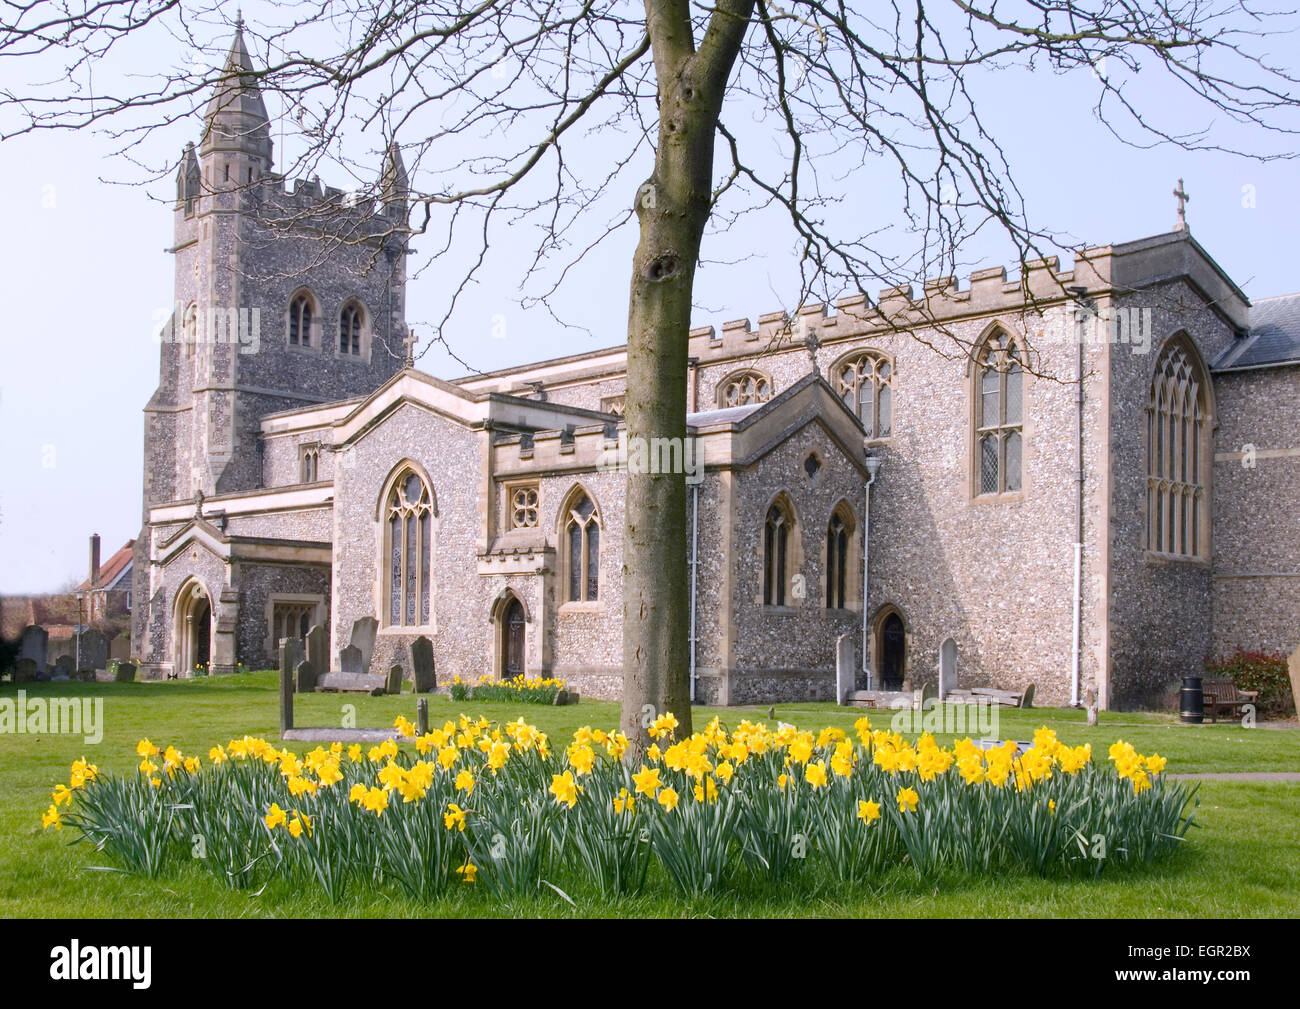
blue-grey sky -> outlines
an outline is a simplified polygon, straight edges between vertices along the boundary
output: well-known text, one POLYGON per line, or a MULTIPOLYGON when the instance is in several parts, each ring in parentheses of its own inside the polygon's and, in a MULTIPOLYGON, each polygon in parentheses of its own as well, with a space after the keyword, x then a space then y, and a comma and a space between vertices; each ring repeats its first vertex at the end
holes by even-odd
MULTIPOLYGON (((142 411, 157 381, 156 315, 171 303, 172 179, 140 185, 147 172, 119 156, 108 137, 87 133, 41 133, 0 144, 4 241, 0 246, 4 322, 0 363, 0 592, 50 591, 86 575, 87 536, 101 533, 105 557, 138 532, 141 517, 142 411)), ((1174 186, 1181 176, 1191 197, 1187 217, 1194 236, 1253 299, 1300 290, 1293 244, 1300 218, 1300 165, 1284 160, 1265 164, 1224 154, 1190 153, 1168 146, 1143 151, 1121 144, 1092 116, 1090 102, 1096 83, 1085 68, 1061 76, 1045 71, 1000 72, 980 82, 980 114, 1005 147, 1034 223, 1096 246, 1169 231, 1175 220, 1174 186)), ((509 300, 526 268, 525 246, 494 245, 490 282, 473 287, 444 335, 458 356, 481 371, 615 344, 624 340, 629 266, 636 235, 626 228, 574 277, 559 301, 564 317, 590 330, 564 329, 542 310, 523 311, 509 300)), ((795 294, 794 242, 771 216, 745 219, 705 246, 724 261, 702 268, 697 281, 696 326, 773 311, 795 294)), ((897 222, 897 209, 864 171, 848 177, 845 213, 861 219, 863 231, 897 222)), ((409 289, 408 318, 433 318, 451 273, 436 262, 422 270, 409 289)), ((142 145, 134 157, 155 167, 173 156, 183 136, 198 140, 198 118, 142 145)), ((1010 251, 992 238, 963 251, 967 263, 1002 265, 1010 251)), ((1219 130, 1172 89, 1166 96, 1171 114, 1219 130)), ((448 378, 464 373, 447 355, 429 352, 420 366, 448 378)), ((173 52, 136 52, 118 59, 187 60, 180 48, 173 52)), ((323 181, 349 188, 351 180, 322 172, 323 181)), ((276 152, 277 161, 294 148, 291 136, 276 152)), ((245 17, 256 23, 256 6, 245 4, 245 17)), ((416 241, 422 253, 435 243, 416 241)))

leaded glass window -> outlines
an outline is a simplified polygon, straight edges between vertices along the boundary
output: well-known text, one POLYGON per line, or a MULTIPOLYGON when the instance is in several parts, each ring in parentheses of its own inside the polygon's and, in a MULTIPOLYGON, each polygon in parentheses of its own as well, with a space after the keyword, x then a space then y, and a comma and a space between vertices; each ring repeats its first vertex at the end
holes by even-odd
POLYGON ((387 501, 387 575, 385 583, 388 596, 387 616, 390 626, 424 626, 430 622, 430 585, 432 506, 429 490, 418 475, 408 470, 394 484, 387 501))

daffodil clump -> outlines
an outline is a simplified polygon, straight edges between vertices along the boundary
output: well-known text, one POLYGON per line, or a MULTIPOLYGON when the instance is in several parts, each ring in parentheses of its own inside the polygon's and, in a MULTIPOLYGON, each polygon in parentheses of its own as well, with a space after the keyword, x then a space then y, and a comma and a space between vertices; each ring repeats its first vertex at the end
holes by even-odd
POLYGON ((459 702, 472 700, 482 702, 521 702, 552 705, 558 693, 566 688, 566 680, 554 678, 528 678, 522 675, 502 680, 486 674, 472 680, 465 680, 458 675, 454 676, 449 686, 450 698, 459 702))
POLYGON ((927 734, 912 742, 859 718, 852 733, 830 726, 818 732, 744 721, 729 730, 716 718, 694 736, 676 739, 677 719, 667 714, 648 726, 652 744, 642 761, 627 762, 628 739, 619 732, 582 727, 561 747, 521 718, 500 725, 465 716, 422 735, 403 717, 394 726, 409 744, 332 744, 301 755, 249 736, 210 748, 206 761, 140 740, 138 772, 121 778, 103 774, 82 759, 73 765, 69 784, 56 786, 43 821, 48 829, 68 825, 131 871, 153 876, 184 860, 195 860, 232 887, 251 887, 273 874, 313 884, 337 902, 351 886, 396 886, 416 900, 432 900, 452 886, 475 885, 503 898, 580 878, 610 896, 668 884, 688 895, 717 891, 741 873, 775 884, 812 870, 843 881, 868 880, 902 865, 927 877, 944 872, 1099 873, 1107 864, 1138 865, 1166 855, 1181 842, 1190 824, 1188 791, 1164 777, 1165 759, 1117 741, 1104 762, 1095 762, 1090 746, 1069 747, 1044 727, 1023 753, 1014 741, 984 748, 967 738, 945 748, 927 734))

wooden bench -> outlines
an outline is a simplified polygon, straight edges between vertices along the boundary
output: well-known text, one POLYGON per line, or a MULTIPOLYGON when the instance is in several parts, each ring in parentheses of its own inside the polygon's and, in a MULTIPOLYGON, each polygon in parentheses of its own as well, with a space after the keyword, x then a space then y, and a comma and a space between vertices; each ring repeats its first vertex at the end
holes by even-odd
POLYGON ((948 703, 995 703, 999 705, 1021 708, 1031 708, 1033 704, 1035 685, 1030 683, 1023 691, 1012 691, 980 687, 950 690, 944 700, 948 703))
POLYGON ((1205 679, 1202 684, 1204 711, 1204 716, 1215 722, 1220 712, 1238 718, 1244 705, 1257 703, 1258 691, 1239 691, 1233 681, 1226 679, 1205 679))

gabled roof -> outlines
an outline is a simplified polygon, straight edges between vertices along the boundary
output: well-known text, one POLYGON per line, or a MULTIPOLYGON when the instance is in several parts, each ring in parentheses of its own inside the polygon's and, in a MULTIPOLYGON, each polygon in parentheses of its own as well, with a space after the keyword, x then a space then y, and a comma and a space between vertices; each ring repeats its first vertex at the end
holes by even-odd
POLYGON ((458 386, 412 368, 407 368, 396 374, 342 417, 333 421, 336 445, 345 445, 364 434, 405 403, 418 404, 469 429, 492 426, 530 431, 563 430, 567 427, 586 426, 618 421, 615 415, 537 399, 529 399, 496 392, 470 392, 458 386))
POLYGON ((93 589, 110 589, 118 579, 126 573, 132 562, 135 540, 131 539, 101 565, 96 583, 92 586, 88 578, 76 587, 80 591, 85 591, 93 589))
POLYGON ((1249 314, 1249 329, 1245 338, 1234 343, 1211 364, 1212 370, 1228 370, 1261 367, 1300 362, 1300 293, 1257 300, 1252 304, 1249 314))
POLYGON ((765 403, 705 411, 687 415, 687 424, 703 441, 705 466, 750 466, 810 424, 820 425, 854 465, 865 470, 865 431, 859 419, 820 374, 810 372, 765 403))

